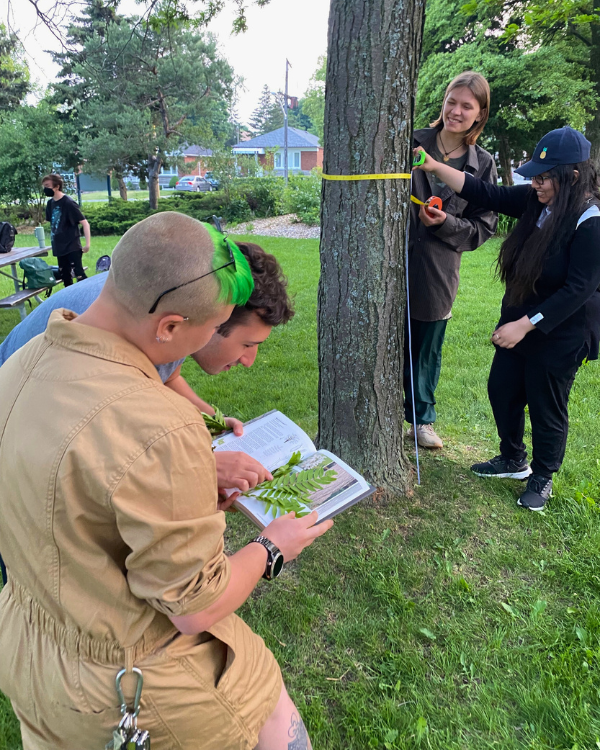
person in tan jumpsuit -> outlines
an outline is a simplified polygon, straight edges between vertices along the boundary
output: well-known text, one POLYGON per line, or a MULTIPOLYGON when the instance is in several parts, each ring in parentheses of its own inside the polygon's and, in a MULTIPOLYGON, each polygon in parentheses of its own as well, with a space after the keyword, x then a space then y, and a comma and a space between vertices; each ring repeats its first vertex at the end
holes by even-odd
MULTIPOLYGON (((128 231, 115 248, 110 276, 98 300, 79 317, 65 310, 54 311, 46 331, 18 351, 0 370, 0 473, 2 477, 0 545, 8 570, 8 583, 0 594, 0 690, 9 696, 21 725, 24 750, 103 750, 121 716, 114 678, 121 668, 139 667, 145 675, 139 723, 150 732, 153 750, 180 748, 199 750, 303 750, 311 746, 302 721, 285 690, 276 661, 263 642, 233 613, 247 598, 266 569, 267 549, 253 542, 229 557, 223 552, 224 512, 218 507, 216 473, 210 438, 198 408, 162 384, 154 365, 175 360, 200 349, 229 316, 234 304, 243 304, 252 291, 252 276, 243 255, 221 236, 190 217, 170 212, 151 216, 128 231)), ((299 520, 289 513, 270 524, 262 533, 291 561, 332 523, 315 526, 316 513, 299 520)))

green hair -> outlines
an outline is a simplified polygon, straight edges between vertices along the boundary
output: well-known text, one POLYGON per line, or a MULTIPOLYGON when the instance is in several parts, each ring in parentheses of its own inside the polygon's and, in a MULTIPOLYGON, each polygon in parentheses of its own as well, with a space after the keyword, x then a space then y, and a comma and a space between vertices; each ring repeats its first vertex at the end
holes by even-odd
POLYGON ((213 269, 219 269, 215 274, 219 282, 220 290, 218 301, 243 307, 248 301, 254 289, 254 283, 251 270, 247 260, 236 244, 227 238, 212 225, 204 222, 204 226, 210 234, 215 249, 212 262, 213 269), (232 254, 236 264, 227 265, 231 260, 232 254))

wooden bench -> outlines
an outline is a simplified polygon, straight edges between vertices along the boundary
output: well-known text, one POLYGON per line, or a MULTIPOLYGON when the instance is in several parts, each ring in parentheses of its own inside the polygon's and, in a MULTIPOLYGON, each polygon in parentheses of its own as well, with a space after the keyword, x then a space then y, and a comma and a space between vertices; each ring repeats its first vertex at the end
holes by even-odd
MULTIPOLYGON (((22 304, 26 301, 35 298, 38 303, 44 302, 38 295, 63 283, 61 278, 54 287, 43 287, 35 290, 25 289, 14 293, 4 298, 0 299, 0 309, 7 309, 15 307, 22 304)), ((84 271, 89 268, 85 265, 84 271)))
MULTIPOLYGON (((43 287, 36 290, 25 289, 8 296, 4 298, 0 299, 0 309, 12 308, 19 305, 32 298, 36 297, 40 294, 46 291, 47 287, 43 287)), ((36 301, 40 302, 43 300, 39 299, 36 301)))

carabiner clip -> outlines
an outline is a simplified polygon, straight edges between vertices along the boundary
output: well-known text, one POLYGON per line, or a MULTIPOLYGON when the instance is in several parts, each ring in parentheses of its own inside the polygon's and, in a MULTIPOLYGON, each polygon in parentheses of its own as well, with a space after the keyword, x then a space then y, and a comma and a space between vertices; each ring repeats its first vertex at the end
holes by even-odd
POLYGON ((121 705, 121 712, 123 715, 130 713, 133 718, 138 716, 140 709, 140 703, 143 684, 143 675, 141 670, 133 666, 132 671, 137 677, 137 683, 134 700, 133 710, 129 711, 122 689, 121 684, 123 676, 128 673, 126 669, 119 670, 115 680, 116 691, 121 705))

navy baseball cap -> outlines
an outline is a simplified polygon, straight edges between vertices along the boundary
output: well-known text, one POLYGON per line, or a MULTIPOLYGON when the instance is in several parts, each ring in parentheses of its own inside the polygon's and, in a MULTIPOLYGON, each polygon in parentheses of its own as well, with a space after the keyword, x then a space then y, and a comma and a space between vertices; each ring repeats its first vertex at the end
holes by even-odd
POLYGON ((567 126, 547 133, 536 145, 532 159, 514 171, 521 176, 531 178, 562 164, 574 164, 584 162, 590 158, 591 144, 580 132, 567 126))

